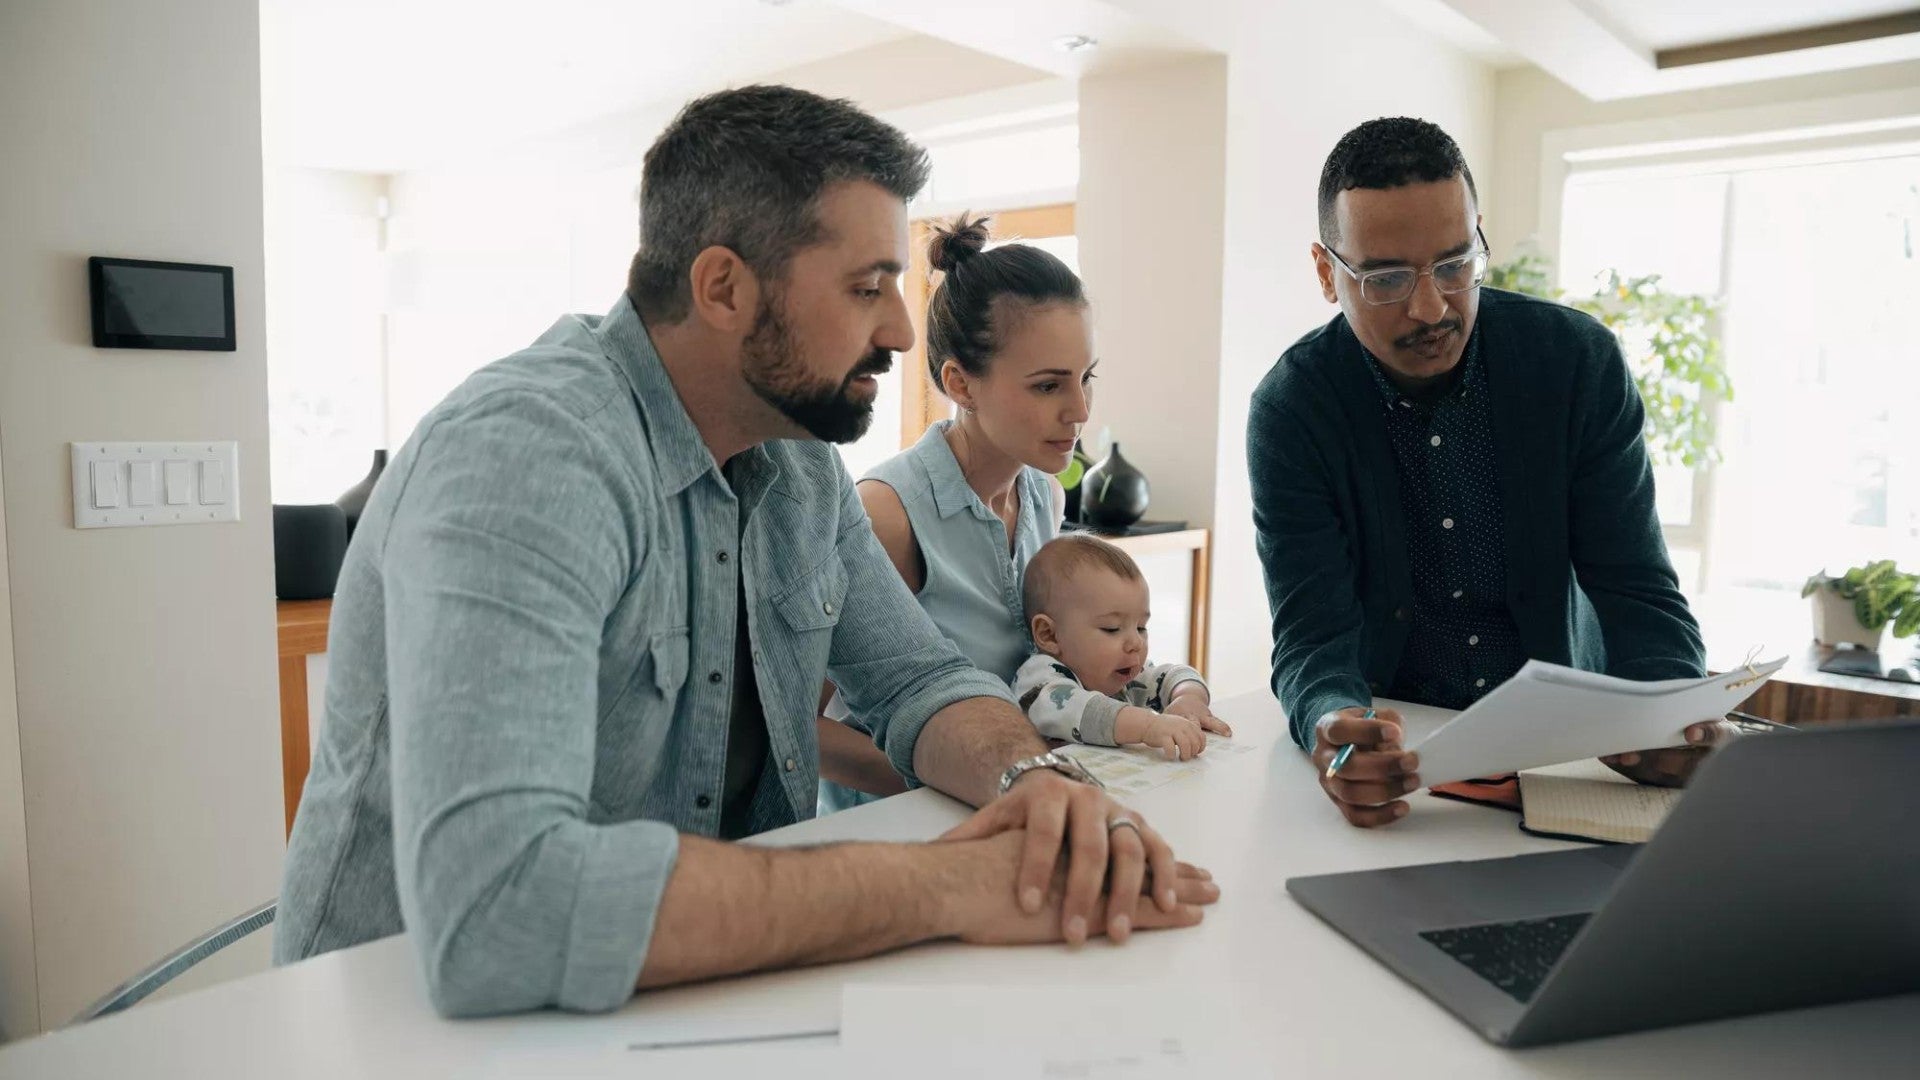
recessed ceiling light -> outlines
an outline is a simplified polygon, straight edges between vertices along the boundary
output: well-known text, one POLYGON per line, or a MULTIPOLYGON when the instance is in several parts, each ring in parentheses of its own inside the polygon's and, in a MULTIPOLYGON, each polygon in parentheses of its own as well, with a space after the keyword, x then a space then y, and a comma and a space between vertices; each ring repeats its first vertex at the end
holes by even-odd
POLYGON ((1090 50, 1097 47, 1099 43, 1095 38, 1082 34, 1070 34, 1055 38, 1052 43, 1054 48, 1062 52, 1071 54, 1090 50))

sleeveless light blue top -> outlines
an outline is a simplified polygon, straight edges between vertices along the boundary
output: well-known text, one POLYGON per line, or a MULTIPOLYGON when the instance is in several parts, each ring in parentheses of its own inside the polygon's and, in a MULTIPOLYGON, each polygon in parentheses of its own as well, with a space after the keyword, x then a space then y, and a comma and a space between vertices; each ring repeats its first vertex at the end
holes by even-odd
MULTIPOLYGON (((1021 592, 1025 567, 1041 546, 1059 534, 1049 475, 1031 467, 1023 467, 1018 477, 1019 508, 1010 546, 1005 522, 989 509, 968 484, 945 436, 953 421, 939 421, 914 446, 874 467, 863 479, 886 483, 901 499, 925 567, 924 580, 916 598, 940 631, 978 668, 1009 684, 1033 649, 1024 616, 1021 592)), ((874 798, 822 780, 821 813, 869 801, 874 798)))

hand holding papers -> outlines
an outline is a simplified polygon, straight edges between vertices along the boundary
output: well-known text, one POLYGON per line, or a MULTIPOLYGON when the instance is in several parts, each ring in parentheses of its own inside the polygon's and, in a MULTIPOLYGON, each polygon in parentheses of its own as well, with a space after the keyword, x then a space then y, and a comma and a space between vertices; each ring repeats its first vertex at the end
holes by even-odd
POLYGON ((1420 757, 1420 780, 1428 786, 1579 760, 1685 743, 1684 731, 1690 724, 1719 718, 1750 695, 1786 661, 1782 659, 1703 679, 1635 682, 1530 660, 1514 677, 1412 748, 1420 757))

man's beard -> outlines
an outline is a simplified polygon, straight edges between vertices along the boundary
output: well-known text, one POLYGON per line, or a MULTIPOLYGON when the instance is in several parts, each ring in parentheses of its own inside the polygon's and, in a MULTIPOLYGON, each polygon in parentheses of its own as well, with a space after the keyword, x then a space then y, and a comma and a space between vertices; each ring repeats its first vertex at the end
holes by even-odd
POLYGON ((743 344, 743 378, 754 393, 820 441, 842 444, 858 440, 869 428, 873 415, 873 400, 857 401, 851 397, 852 382, 861 376, 883 374, 892 368, 892 352, 876 348, 841 380, 816 379, 807 372, 787 322, 779 312, 780 297, 768 296, 743 344))

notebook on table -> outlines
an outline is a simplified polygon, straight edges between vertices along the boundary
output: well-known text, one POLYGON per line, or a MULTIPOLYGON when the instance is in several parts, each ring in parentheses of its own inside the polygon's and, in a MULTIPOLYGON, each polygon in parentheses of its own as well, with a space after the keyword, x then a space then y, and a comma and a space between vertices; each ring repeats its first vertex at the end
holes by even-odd
POLYGON ((1650 838, 1680 799, 1682 790, 1641 785, 1625 778, 1598 761, 1592 759, 1520 772, 1521 828, 1530 833, 1554 837, 1617 843, 1643 843, 1650 838))

